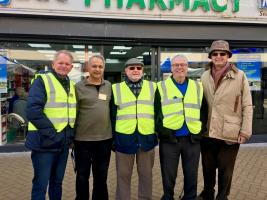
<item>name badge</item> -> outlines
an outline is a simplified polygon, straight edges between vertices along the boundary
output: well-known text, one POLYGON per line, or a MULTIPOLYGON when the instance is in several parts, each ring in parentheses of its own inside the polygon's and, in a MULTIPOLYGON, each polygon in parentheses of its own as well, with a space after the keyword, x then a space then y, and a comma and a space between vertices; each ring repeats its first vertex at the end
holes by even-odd
POLYGON ((105 94, 99 93, 98 99, 103 100, 107 100, 107 95, 105 94))

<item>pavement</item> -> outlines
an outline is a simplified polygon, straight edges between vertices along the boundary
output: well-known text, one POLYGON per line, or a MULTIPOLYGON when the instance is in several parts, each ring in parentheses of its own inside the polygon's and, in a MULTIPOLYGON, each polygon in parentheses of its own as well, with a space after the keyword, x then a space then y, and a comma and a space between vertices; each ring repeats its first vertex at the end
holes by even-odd
MULTIPOLYGON (((237 159, 235 167, 231 192, 229 198, 231 200, 267 200, 267 144, 263 143, 258 143, 256 144, 246 144, 241 146, 237 159)), ((30 156, 30 152, 20 152, 16 153, 0 153, 0 200, 25 200, 30 199, 31 187, 31 182, 33 173, 30 156)), ((70 157, 69 158, 68 163, 63 184, 63 200, 75 200, 75 175, 70 157)), ((158 148, 156 148, 156 153, 155 164, 153 170, 153 200, 159 200, 162 194, 162 185, 160 167, 159 163, 158 148)), ((111 200, 115 199, 116 182, 115 159, 115 155, 113 152, 109 169, 108 183, 109 195, 111 200)), ((182 183, 183 177, 181 167, 179 167, 175 190, 175 200, 179 199, 179 195, 181 192, 183 184, 182 183)), ((131 189, 132 187, 131 200, 137 200, 138 179, 135 167, 132 179, 131 189)), ((198 189, 198 193, 202 190, 203 186, 201 163, 200 163, 199 168, 198 189)), ((90 192, 92 189, 92 178, 90 178, 90 192)))

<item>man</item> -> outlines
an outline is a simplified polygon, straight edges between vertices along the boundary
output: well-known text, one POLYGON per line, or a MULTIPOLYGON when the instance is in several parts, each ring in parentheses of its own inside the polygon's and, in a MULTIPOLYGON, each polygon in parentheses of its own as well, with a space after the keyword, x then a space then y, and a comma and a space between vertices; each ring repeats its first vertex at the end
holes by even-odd
POLYGON ((9 101, 8 113, 12 113, 13 112, 13 108, 15 101, 19 99, 20 96, 24 93, 25 93, 25 88, 21 87, 17 87, 15 90, 15 94, 9 101))
POLYGON ((152 200, 152 170, 154 163, 154 157, 155 155, 154 148, 157 144, 157 137, 155 133, 154 106, 154 99, 156 88, 156 84, 149 81, 143 80, 143 72, 144 64, 139 60, 135 58, 131 58, 125 64, 125 72, 126 76, 124 81, 120 83, 112 85, 114 100, 112 120, 113 122, 113 129, 115 141, 116 159, 117 183, 116 200, 131 200, 131 179, 134 162, 136 158, 138 177, 139 177, 138 198, 140 200, 152 200))
POLYGON ((55 56, 52 65, 52 71, 45 74, 37 74, 36 78, 33 82, 29 92, 27 108, 27 117, 29 121, 27 138, 26 139, 26 147, 32 150, 31 156, 34 172, 31 200, 45 200, 46 192, 48 184, 49 182, 49 200, 60 200, 62 195, 62 184, 69 152, 69 146, 72 142, 74 133, 74 125, 76 114, 76 98, 75 94, 74 83, 70 81, 67 75, 71 71, 72 67, 73 58, 70 52, 66 51, 58 51, 55 56))
MULTIPOLYGON (((28 124, 26 109, 27 107, 27 99, 28 93, 24 91, 19 94, 19 99, 17 99, 14 103, 12 113, 14 113, 18 115, 23 118, 23 119, 25 123, 19 122, 18 120, 14 120, 12 124, 12 128, 14 128, 19 136, 21 132, 24 134, 23 137, 25 137, 26 134, 25 133, 24 131, 26 127, 24 126, 27 124, 28 124)), ((18 138, 20 139, 24 139, 26 138, 18 138)))
POLYGON ((164 193, 161 199, 164 200, 173 200, 175 184, 180 156, 182 160, 182 165, 184 177, 184 193, 183 200, 193 200, 196 198, 197 190, 197 184, 198 166, 200 154, 200 135, 202 124, 200 118, 200 111, 202 103, 203 91, 202 84, 186 77, 188 70, 188 61, 186 57, 182 55, 176 55, 171 60, 171 69, 172 75, 164 81, 159 82, 158 87, 161 101, 155 100, 160 103, 160 110, 158 120, 159 127, 158 131, 160 142, 159 148, 162 179, 164 193))
POLYGON ((239 70, 232 64, 227 61, 232 55, 228 42, 221 40, 212 42, 208 57, 212 60, 208 65, 210 69, 203 73, 201 79, 203 83, 204 92, 208 105, 208 111, 209 115, 207 129, 208 127, 207 137, 203 137, 201 144, 202 161, 204 181, 204 189, 198 199, 214 200, 214 188, 216 180, 216 170, 218 167, 218 192, 216 200, 227 200, 230 190, 233 172, 236 158, 240 144, 245 143, 250 137, 252 133, 252 116, 253 112, 251 96, 248 81, 243 71, 239 70))
POLYGON ((102 55, 94 55, 89 58, 87 69, 90 75, 83 80, 76 84, 77 108, 77 118, 75 132, 75 146, 76 176, 76 200, 89 200, 89 180, 91 167, 92 167, 93 179, 93 185, 92 200, 108 200, 107 177, 111 153, 112 139, 112 134, 109 105, 111 97, 111 83, 103 79, 103 77, 105 66, 105 61, 102 55))

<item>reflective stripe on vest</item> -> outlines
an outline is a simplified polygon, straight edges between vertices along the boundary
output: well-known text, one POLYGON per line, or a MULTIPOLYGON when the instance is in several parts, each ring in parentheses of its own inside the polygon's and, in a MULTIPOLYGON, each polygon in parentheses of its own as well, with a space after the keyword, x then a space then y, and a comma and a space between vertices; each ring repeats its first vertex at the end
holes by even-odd
MULTIPOLYGON (((73 128, 74 126, 76 115, 76 98, 75 93, 74 84, 71 80, 70 83, 70 88, 69 97, 66 93, 65 90, 62 86, 61 84, 52 73, 47 73, 49 74, 41 74, 39 75, 43 80, 45 87, 47 97, 47 101, 46 103, 43 111, 44 113, 54 126, 57 131, 57 132, 61 132, 68 124, 73 128)), ((29 122, 29 130, 37 130, 37 129, 33 124, 29 122)))
POLYGON ((113 91, 115 104, 117 105, 116 132, 124 134, 133 134, 137 126, 139 132, 144 135, 154 134, 154 101, 156 88, 156 84, 152 82, 143 80, 142 88, 137 99, 125 82, 120 83, 112 85, 112 89, 113 91))
POLYGON ((194 134, 198 134, 201 130, 200 111, 201 104, 203 96, 203 89, 202 84, 194 80, 188 79, 188 85, 187 90, 184 97, 182 94, 173 82, 172 78, 168 78, 166 81, 158 82, 158 86, 161 98, 162 109, 163 117, 163 126, 173 130, 177 130, 182 127, 185 119, 188 128, 190 132, 194 134))

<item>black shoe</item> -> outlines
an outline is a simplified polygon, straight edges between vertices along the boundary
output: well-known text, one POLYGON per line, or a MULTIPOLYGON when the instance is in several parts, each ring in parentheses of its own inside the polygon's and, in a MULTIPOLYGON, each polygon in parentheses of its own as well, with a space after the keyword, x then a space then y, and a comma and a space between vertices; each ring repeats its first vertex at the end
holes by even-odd
POLYGON ((214 192, 208 193, 207 192, 203 190, 197 197, 196 200, 214 200, 214 192))

